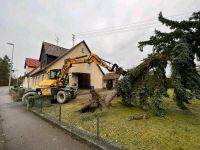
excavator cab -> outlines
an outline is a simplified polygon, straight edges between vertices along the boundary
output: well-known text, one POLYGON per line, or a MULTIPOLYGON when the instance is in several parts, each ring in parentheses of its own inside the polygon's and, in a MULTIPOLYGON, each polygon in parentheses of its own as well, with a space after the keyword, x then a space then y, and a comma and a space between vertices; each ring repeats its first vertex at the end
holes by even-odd
POLYGON ((61 75, 61 69, 52 69, 51 71, 50 69, 49 75, 49 79, 59 79, 59 78, 61 75))

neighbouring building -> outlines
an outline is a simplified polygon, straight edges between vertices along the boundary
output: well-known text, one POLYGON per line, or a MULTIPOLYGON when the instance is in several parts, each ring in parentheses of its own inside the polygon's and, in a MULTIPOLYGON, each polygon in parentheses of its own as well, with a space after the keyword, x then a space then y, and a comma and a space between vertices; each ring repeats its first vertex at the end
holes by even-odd
POLYGON ((113 73, 109 73, 105 74, 105 76, 103 78, 104 84, 104 88, 108 89, 112 89, 116 86, 116 82, 117 82, 120 76, 119 74, 113 73))
MULTIPOLYGON (((64 62, 65 59, 70 58, 79 57, 85 55, 89 55, 91 52, 85 41, 82 41, 70 49, 68 49, 58 46, 45 42, 42 43, 41 51, 39 59, 41 65, 30 72, 26 74, 27 81, 29 81, 29 83, 27 84, 29 88, 35 88, 42 80, 47 79, 48 79, 50 70, 55 69, 62 69, 64 62)), ((82 64, 74 64, 70 69, 68 74, 69 78, 69 85, 71 86, 76 85, 80 89, 87 89, 91 86, 94 86, 94 88, 103 88, 103 80, 104 74, 100 66, 94 63, 88 64, 89 63, 86 63, 82 64)))
POLYGON ((25 61, 24 67, 25 71, 25 75, 26 74, 30 72, 39 66, 40 66, 40 61, 36 59, 28 58, 26 58, 25 61))
POLYGON ((36 59, 28 58, 26 58, 25 61, 24 68, 25 70, 24 74, 25 74, 23 82, 23 87, 28 88, 29 86, 29 81, 27 80, 29 80, 27 76, 28 75, 34 70, 40 66, 40 61, 36 59))

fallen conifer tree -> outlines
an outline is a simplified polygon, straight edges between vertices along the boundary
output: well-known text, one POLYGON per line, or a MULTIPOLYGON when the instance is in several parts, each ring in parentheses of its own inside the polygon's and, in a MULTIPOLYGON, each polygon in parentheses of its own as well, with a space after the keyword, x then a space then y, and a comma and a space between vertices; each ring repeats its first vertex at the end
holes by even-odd
POLYGON ((195 61, 200 59, 200 12, 196 12, 198 13, 193 13, 191 17, 187 20, 181 21, 174 21, 167 19, 160 13, 158 18, 161 23, 171 29, 171 32, 168 33, 155 30, 155 35, 150 37, 150 39, 146 41, 139 42, 139 47, 142 52, 145 46, 153 46, 153 51, 148 57, 143 60, 143 62, 136 67, 128 70, 127 75, 122 79, 118 81, 116 88, 113 92, 104 99, 99 96, 95 91, 92 93, 92 99, 88 105, 81 109, 82 112, 89 110, 95 111, 95 109, 100 107, 100 109, 105 106, 108 106, 117 94, 121 95, 123 103, 128 106, 138 105, 145 110, 152 111, 155 115, 162 116, 165 114, 164 109, 162 102, 164 97, 168 97, 167 91, 168 89, 168 85, 166 75, 166 69, 168 64, 172 65, 171 66, 171 76, 172 82, 174 89, 174 99, 178 107, 184 110, 188 109, 185 104, 190 104, 190 100, 195 98, 200 100, 200 76, 197 71, 195 61))
POLYGON ((146 41, 139 42, 139 47, 142 52, 145 46, 153 46, 153 52, 148 57, 143 60, 143 62, 136 67, 128 70, 128 75, 118 82, 117 87, 117 92, 122 96, 122 100, 124 104, 129 105, 137 105, 141 106, 144 110, 148 110, 153 111, 156 115, 160 116, 164 116, 164 109, 162 105, 163 97, 169 96, 167 94, 168 85, 167 83, 166 72, 167 64, 171 64, 171 76, 172 82, 174 89, 174 99, 179 107, 184 110, 188 110, 185 104, 190 104, 189 100, 196 98, 196 99, 200 99, 200 76, 196 69, 195 60, 199 60, 200 56, 200 12, 196 12, 198 13, 193 13, 191 17, 187 20, 181 21, 174 21, 167 19, 163 17, 162 13, 159 14, 159 21, 164 25, 170 28, 172 31, 167 33, 155 30, 155 35, 150 37, 150 39, 146 41))

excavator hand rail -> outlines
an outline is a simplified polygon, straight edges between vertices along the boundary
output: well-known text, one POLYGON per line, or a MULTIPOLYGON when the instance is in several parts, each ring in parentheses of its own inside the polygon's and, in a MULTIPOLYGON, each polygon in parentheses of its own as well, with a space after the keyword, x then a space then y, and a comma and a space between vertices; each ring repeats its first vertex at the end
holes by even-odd
POLYGON ((101 60, 109 64, 113 64, 112 63, 106 60, 102 59, 101 60))

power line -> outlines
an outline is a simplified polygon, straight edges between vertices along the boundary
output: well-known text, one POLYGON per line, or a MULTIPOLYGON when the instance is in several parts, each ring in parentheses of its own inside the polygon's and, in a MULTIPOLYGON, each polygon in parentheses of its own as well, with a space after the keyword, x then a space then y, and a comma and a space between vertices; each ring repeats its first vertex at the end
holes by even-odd
MULTIPOLYGON (((153 28, 161 26, 163 26, 159 24, 161 23, 155 22, 156 23, 146 24, 141 24, 140 26, 140 24, 133 26, 120 28, 112 29, 105 31, 103 31, 99 30, 101 31, 92 32, 87 34, 77 35, 78 38, 87 38, 99 36, 116 33, 130 31, 135 31, 143 29, 144 31, 144 29, 148 29, 153 27, 153 28)), ((187 16, 182 16, 184 17, 179 17, 179 19, 184 18, 187 16)))
POLYGON ((109 32, 119 30, 121 30, 133 27, 139 27, 143 25, 150 24, 154 24, 157 22, 153 21, 155 22, 151 22, 143 24, 139 24, 132 26, 126 26, 118 28, 110 28, 106 30, 96 30, 96 31, 83 34, 78 34, 77 36, 87 35, 101 32, 109 32))
POLYGON ((128 31, 134 31, 142 29, 146 29, 146 27, 149 28, 154 27, 152 28, 158 27, 159 24, 158 23, 156 24, 150 24, 137 26, 127 27, 129 28, 114 29, 108 31, 104 31, 103 33, 103 31, 95 32, 87 34, 85 34, 77 36, 79 38, 83 37, 94 36, 95 34, 95 36, 103 34, 109 34, 121 32, 128 31))
MULTIPOLYGON (((114 30, 118 30, 126 28, 139 26, 144 25, 148 23, 156 23, 157 21, 157 19, 152 18, 154 19, 143 20, 145 21, 136 22, 128 24, 122 25, 111 27, 103 28, 94 30, 90 30, 85 32, 81 32, 76 34, 77 36, 81 36, 85 35, 92 34, 99 32, 109 32, 114 30)), ((190 12, 186 12, 188 13, 184 13, 176 15, 166 16, 169 17, 179 17, 179 19, 183 17, 186 17, 186 14, 192 13, 190 12)))
POLYGON ((94 34, 86 35, 82 36, 78 36, 78 38, 88 38, 93 37, 100 36, 104 35, 103 36, 105 35, 118 33, 122 32, 133 31, 141 30, 142 28, 142 30, 151 28, 156 26, 157 25, 158 26, 160 24, 150 24, 150 25, 138 27, 139 28, 131 28, 120 30, 116 30, 109 32, 101 32, 94 34))

